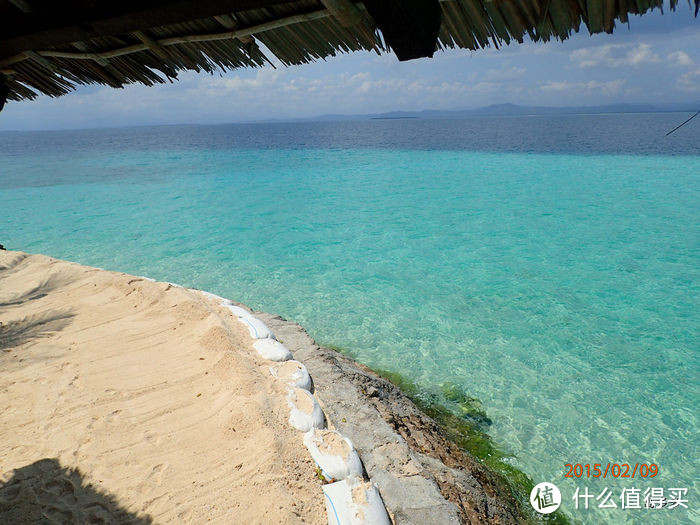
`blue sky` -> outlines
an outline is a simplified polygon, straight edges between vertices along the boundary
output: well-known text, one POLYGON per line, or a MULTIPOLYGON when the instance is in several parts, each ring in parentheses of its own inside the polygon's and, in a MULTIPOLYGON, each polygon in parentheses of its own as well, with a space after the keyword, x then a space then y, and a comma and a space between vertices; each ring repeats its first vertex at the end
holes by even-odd
POLYGON ((367 52, 342 55, 304 66, 237 70, 219 75, 182 73, 178 82, 151 87, 135 85, 119 90, 101 86, 85 86, 66 96, 55 99, 43 97, 31 102, 9 103, 0 115, 0 130, 49 129, 183 123, 216 123, 316 116, 329 113, 368 113, 398 110, 465 109, 500 103, 555 106, 607 104, 621 102, 700 102, 700 19, 695 19, 689 5, 682 0, 674 13, 668 10, 631 18, 629 26, 618 24, 614 35, 588 35, 586 29, 564 42, 514 44, 500 49, 438 51, 433 59, 424 59, 401 63, 391 54, 380 56, 367 52))

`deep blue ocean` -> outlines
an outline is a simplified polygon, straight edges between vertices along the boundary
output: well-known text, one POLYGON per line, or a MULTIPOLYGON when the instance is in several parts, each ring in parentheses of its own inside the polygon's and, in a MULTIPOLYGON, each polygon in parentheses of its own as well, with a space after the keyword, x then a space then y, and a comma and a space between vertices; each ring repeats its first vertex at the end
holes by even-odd
POLYGON ((687 118, 688 113, 475 118, 448 120, 384 120, 204 126, 176 126, 77 131, 0 133, 0 242, 10 249, 33 252, 204 289, 299 322, 321 343, 337 346, 368 366, 400 373, 453 408, 442 392, 455 386, 480 400, 493 422, 487 432, 535 482, 552 481, 562 490, 564 511, 586 523, 698 523, 700 322, 700 117, 666 138, 665 133, 687 118), (653 479, 564 479, 565 463, 657 463, 660 475, 653 479), (621 509, 621 489, 688 488, 689 509, 621 509), (586 486, 597 495, 606 487, 615 490, 617 509, 575 510, 572 495, 586 486))

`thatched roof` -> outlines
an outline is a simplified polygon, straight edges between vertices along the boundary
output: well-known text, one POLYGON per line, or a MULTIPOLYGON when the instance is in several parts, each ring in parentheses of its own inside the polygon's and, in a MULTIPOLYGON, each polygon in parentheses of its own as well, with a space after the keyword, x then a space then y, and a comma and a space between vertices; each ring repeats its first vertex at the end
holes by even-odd
MULTIPOLYGON (((0 110, 6 97, 12 100, 32 99, 39 93, 60 97, 78 84, 104 84, 117 87, 136 82, 150 85, 167 81, 186 69, 209 72, 264 65, 269 59, 260 48, 260 42, 285 65, 300 64, 354 50, 394 51, 400 60, 432 55, 437 48, 459 47, 473 50, 492 45, 498 47, 528 37, 535 41, 564 40, 584 24, 590 33, 612 32, 617 21, 627 22, 629 14, 640 14, 662 6, 663 0, 370 0, 359 2, 348 0, 119 0, 0 0, 0 110)), ((679 0, 670 0, 673 9, 679 0)))

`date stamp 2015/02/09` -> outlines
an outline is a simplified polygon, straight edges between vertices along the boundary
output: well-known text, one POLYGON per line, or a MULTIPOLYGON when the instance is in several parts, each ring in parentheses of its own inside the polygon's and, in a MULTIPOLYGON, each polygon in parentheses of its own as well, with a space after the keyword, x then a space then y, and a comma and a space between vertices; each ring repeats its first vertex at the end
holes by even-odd
POLYGON ((609 477, 618 478, 633 478, 637 477, 644 478, 653 478, 658 474, 659 470, 658 465, 654 464, 638 463, 633 464, 623 463, 588 464, 575 463, 577 464, 565 464, 565 472, 564 477, 571 478, 605 478, 609 477))

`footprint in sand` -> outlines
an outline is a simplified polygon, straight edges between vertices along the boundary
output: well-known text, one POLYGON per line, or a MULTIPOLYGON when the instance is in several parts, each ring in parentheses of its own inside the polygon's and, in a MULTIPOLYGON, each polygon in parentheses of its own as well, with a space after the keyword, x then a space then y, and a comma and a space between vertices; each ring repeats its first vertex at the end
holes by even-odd
POLYGON ((148 430, 144 432, 144 440, 148 443, 153 445, 157 445, 161 443, 162 440, 160 435, 156 432, 151 430, 148 430))
POLYGON ((79 374, 76 374, 71 380, 68 386, 80 390, 82 390, 83 386, 83 384, 79 374))
POLYGON ((112 412, 105 417, 104 420, 105 423, 111 425, 117 424, 121 420, 121 416, 122 410, 118 409, 112 412))
POLYGON ((164 473, 167 470, 168 466, 167 464, 159 464, 154 466, 149 474, 147 478, 149 481, 157 485, 161 485, 163 479, 164 473))
POLYGON ((110 388, 104 390, 104 392, 107 396, 111 397, 115 397, 119 398, 123 397, 123 393, 122 395, 118 390, 110 388))

